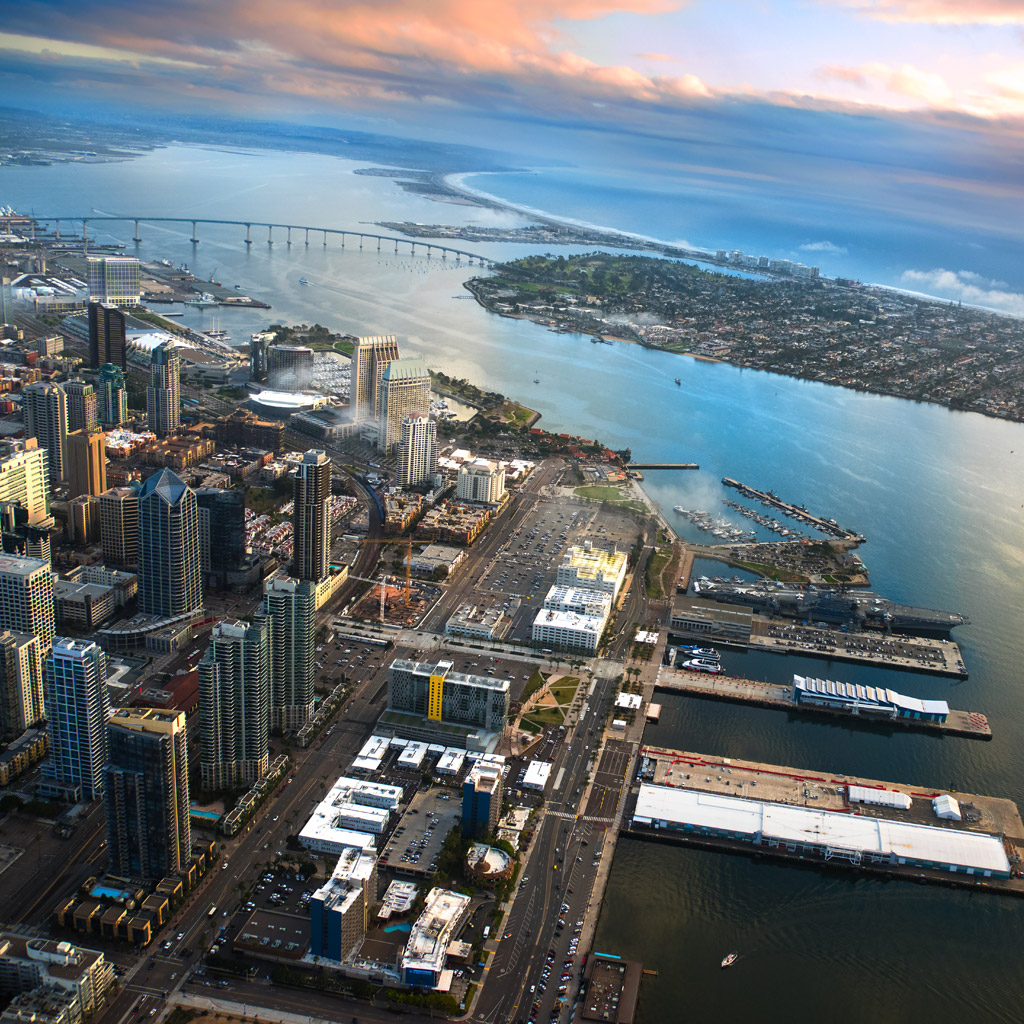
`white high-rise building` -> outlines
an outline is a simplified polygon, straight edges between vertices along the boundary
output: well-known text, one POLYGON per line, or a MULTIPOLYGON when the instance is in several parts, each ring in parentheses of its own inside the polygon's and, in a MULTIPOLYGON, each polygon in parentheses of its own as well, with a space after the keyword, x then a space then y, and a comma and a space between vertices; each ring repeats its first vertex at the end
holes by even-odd
POLYGON ((54 615, 53 576, 50 564, 40 559, 13 555, 0 555, 0 629, 38 636, 43 652, 50 650, 54 635, 54 615))
POLYGON ((351 361, 350 405, 353 421, 377 420, 380 410, 380 384, 385 369, 390 362, 400 358, 396 335, 357 338, 351 361))
POLYGON ((377 446, 379 450, 389 453, 396 449, 401 439, 403 421, 410 416, 430 414, 430 380, 429 371, 424 361, 417 359, 395 359, 387 365, 380 382, 380 405, 377 446))
POLYGON ((483 459, 476 459, 461 465, 459 472, 457 486, 457 499, 464 501, 494 504, 498 503, 505 492, 505 471, 503 466, 499 463, 483 459))
POLYGON ((316 585, 311 581, 276 576, 264 582, 264 600, 260 611, 270 625, 270 727, 288 731, 300 729, 312 714, 314 700, 316 611, 316 585))
POLYGON ((140 263, 137 258, 124 256, 88 256, 86 269, 90 300, 121 306, 133 306, 139 303, 141 293, 140 276, 140 263))
POLYGON ((35 438, 40 446, 48 451, 48 468, 50 481, 58 481, 64 479, 66 471, 65 461, 68 426, 66 395, 62 388, 55 384, 36 382, 22 389, 22 406, 26 437, 35 438))
POLYGON ((50 747, 50 770, 55 778, 63 783, 81 787, 83 797, 90 800, 101 797, 103 788, 103 769, 107 761, 107 722, 110 716, 110 706, 106 688, 107 664, 105 652, 95 643, 60 636, 45 660, 45 696, 50 747))
POLYGON ((430 483, 437 470, 438 455, 436 423, 427 415, 407 416, 402 423, 402 430, 398 453, 397 480, 400 487, 414 487, 426 483, 430 483))
POLYGON ((151 354, 150 371, 150 383, 147 389, 147 416, 149 429, 161 437, 176 434, 180 425, 180 360, 175 351, 175 346, 169 343, 165 343, 156 347, 151 354))
POLYGON ((51 521, 49 509, 50 488, 48 468, 48 451, 39 446, 37 438, 27 438, 22 441, 8 442, 6 446, 7 454, 0 457, 0 501, 18 504, 27 510, 29 525, 49 525, 51 521))

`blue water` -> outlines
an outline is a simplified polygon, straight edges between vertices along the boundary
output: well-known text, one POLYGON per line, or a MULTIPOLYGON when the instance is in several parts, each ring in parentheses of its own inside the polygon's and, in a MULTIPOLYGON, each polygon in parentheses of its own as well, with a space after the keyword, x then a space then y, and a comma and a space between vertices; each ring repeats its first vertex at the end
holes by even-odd
POLYGON ((90 891, 90 895, 100 898, 119 900, 124 900, 130 895, 127 891, 104 886, 96 886, 90 891))
POLYGON ((411 924, 406 922, 387 926, 384 929, 385 933, 403 932, 407 932, 411 931, 411 924))
POLYGON ((201 810, 194 808, 190 808, 190 816, 215 822, 220 820, 222 814, 212 811, 201 810))
MULTIPOLYGON (((480 269, 347 247, 242 245, 238 228, 203 228, 199 247, 189 244, 189 226, 143 226, 140 256, 185 262, 273 303, 273 310, 188 310, 185 323, 228 329, 237 341, 274 322, 314 322, 359 334, 397 333, 403 352, 424 356, 432 367, 520 399, 543 413, 542 425, 631 448, 641 461, 699 462, 699 473, 649 473, 644 485, 672 522, 676 503, 741 520, 721 503, 724 475, 766 489, 867 535, 861 551, 876 590, 893 599, 964 612, 972 622, 957 631, 971 675, 965 683, 800 659, 729 653, 728 668, 757 677, 784 679, 794 671, 881 684, 988 714, 995 736, 990 743, 849 726, 667 695, 652 742, 809 768, 1024 799, 1024 731, 1020 674, 1024 651, 1024 426, 624 345, 599 345, 522 321, 492 317, 466 296, 462 283, 480 269)), ((1024 903, 785 867, 625 841, 616 855, 597 940, 598 947, 641 959, 661 973, 645 981, 638 1024, 674 1020, 683 1010, 694 1020, 889 1021, 937 1024, 1020 1019, 1024 996, 1024 903), (716 968, 722 954, 736 947, 752 954, 730 973, 716 968)), ((386 179, 353 176, 351 162, 316 156, 173 147, 125 163, 84 167, 0 168, 0 196, 18 209, 85 214, 93 208, 166 216, 203 215, 352 227, 375 219, 518 224, 512 214, 431 203, 401 192, 386 179)), ((722 189, 698 203, 687 188, 581 176, 574 195, 569 174, 475 179, 509 199, 622 230, 785 255, 805 239, 847 240, 813 195, 800 219, 788 217, 794 197, 767 186, 759 205, 745 189, 722 189)), ((882 212, 856 230, 881 264, 982 268, 962 261, 967 233, 928 227, 917 203, 885 225, 882 212), (934 249, 914 234, 928 229, 934 249)), ((1011 284, 1024 272, 985 210, 980 211, 978 261, 1000 250, 1011 284)), ((473 247, 496 259, 514 258, 530 248, 496 244, 473 247)), ((109 230, 134 252, 130 223, 109 230)), ((959 216, 936 206, 932 224, 959 216)), ((848 256, 861 259, 859 240, 848 256)))

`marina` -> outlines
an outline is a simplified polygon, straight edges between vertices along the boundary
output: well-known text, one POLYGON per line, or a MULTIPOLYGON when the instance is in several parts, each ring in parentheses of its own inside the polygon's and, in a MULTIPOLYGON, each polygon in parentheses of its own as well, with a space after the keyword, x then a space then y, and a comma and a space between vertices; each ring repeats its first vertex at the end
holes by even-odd
POLYGON ((857 533, 843 528, 833 519, 826 519, 814 515, 801 505, 793 505, 783 501, 771 491, 763 492, 728 477, 721 479, 724 485, 738 490, 741 495, 759 501, 765 506, 775 508, 790 518, 838 538, 863 542, 864 537, 857 533))
POLYGON ((807 770, 653 746, 639 748, 639 792, 632 796, 624 833, 632 837, 695 845, 721 850, 880 873, 888 877, 974 888, 983 891, 1024 897, 1024 880, 1020 868, 1024 851, 1024 827, 1016 803, 1006 799, 807 770))
MULTIPOLYGON (((870 726, 881 725, 977 739, 992 739, 992 731, 986 716, 978 712, 963 711, 946 708, 943 718, 914 718, 896 714, 896 703, 881 707, 874 696, 854 694, 851 700, 836 699, 819 702, 798 699, 793 685, 781 684, 722 675, 678 671, 668 666, 661 666, 654 690, 680 693, 697 698, 747 704, 793 713, 836 717, 870 726)), ((858 690, 875 689, 858 686, 858 690)))

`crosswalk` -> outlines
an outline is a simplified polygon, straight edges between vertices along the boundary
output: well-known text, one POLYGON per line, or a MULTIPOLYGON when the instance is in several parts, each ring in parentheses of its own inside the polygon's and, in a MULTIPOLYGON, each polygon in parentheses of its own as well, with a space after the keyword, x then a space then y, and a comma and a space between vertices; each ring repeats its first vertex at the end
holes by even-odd
POLYGON ((578 821, 588 823, 610 824, 615 818, 610 817, 587 815, 581 815, 575 812, 565 811, 544 810, 540 813, 544 816, 555 817, 564 820, 578 821))

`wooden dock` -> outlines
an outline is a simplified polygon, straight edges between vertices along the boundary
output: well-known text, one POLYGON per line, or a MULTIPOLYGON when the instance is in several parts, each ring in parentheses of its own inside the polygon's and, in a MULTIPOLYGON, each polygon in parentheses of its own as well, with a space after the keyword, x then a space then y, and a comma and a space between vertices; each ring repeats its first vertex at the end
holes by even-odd
POLYGON ((992 731, 986 716, 977 712, 951 710, 945 722, 885 717, 866 713, 859 714, 825 706, 795 703, 792 698, 792 686, 734 677, 677 670, 662 665, 654 688, 704 699, 748 704, 772 709, 811 715, 821 715, 869 725, 893 726, 905 729, 987 740, 992 739, 992 731))

